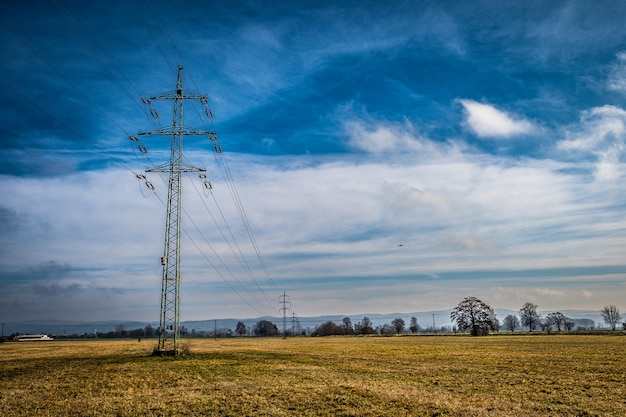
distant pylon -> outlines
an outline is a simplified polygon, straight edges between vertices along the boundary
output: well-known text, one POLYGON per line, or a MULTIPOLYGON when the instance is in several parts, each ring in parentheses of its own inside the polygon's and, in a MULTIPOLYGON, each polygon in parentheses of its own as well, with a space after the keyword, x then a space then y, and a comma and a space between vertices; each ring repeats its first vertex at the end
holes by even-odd
POLYGON ((161 127, 151 131, 139 132, 138 136, 146 136, 151 135, 171 137, 171 152, 169 162, 145 171, 154 172, 169 173, 168 194, 164 247, 164 253, 161 259, 162 269, 162 286, 160 316, 159 340, 155 355, 179 356, 180 352, 180 249, 182 201, 181 197, 182 189, 182 173, 187 172, 197 172, 202 178, 206 178, 205 169, 198 168, 183 162, 183 140, 185 136, 208 136, 210 140, 216 143, 217 139, 215 132, 186 128, 183 123, 183 104, 185 100, 199 100, 206 108, 204 113, 209 114, 208 107, 208 97, 196 94, 188 94, 184 92, 182 75, 183 67, 179 66, 175 91, 141 99, 145 104, 150 106, 150 113, 157 119, 158 114, 151 104, 151 100, 173 100, 173 119, 171 127, 161 127))
POLYGON ((292 336, 296 336, 300 331, 300 327, 299 320, 295 312, 292 312, 292 336), (298 328, 296 330, 296 326, 297 324, 298 328))
POLYGON ((283 294, 279 298, 279 305, 281 305, 280 309, 278 310, 283 312, 283 338, 287 337, 286 336, 287 311, 291 308, 287 306, 291 304, 287 299, 289 297, 287 296, 285 290, 283 294))

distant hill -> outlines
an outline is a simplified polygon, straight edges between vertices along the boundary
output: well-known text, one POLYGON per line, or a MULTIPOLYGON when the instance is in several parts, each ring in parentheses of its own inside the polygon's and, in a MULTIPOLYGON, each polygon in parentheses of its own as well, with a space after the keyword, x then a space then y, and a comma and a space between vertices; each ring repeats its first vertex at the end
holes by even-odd
POLYGON ((147 322, 135 321, 75 321, 53 320, 30 320, 5 324, 4 335, 7 336, 16 332, 23 334, 37 334, 41 333, 59 335, 74 335, 72 334, 82 335, 86 334, 91 335, 105 333, 115 330, 117 325, 123 324, 126 330, 142 328, 149 324, 154 327, 158 327, 158 321, 156 324, 147 322))
MULTIPOLYGON (((42 333, 59 335, 86 334, 90 335, 110 332, 115 330, 117 326, 121 324, 128 330, 143 328, 149 325, 154 328, 158 328, 159 322, 127 321, 118 320, 98 321, 31 320, 22 322, 5 323, 4 336, 17 332, 23 334, 42 333)), ((390 323, 394 318, 403 318, 408 329, 411 317, 416 317, 420 328, 425 329, 434 327, 438 329, 444 326, 451 326, 450 317, 451 309, 434 311, 407 313, 391 313, 387 314, 369 313, 348 315, 353 326, 367 316, 375 327, 390 323)), ((260 320, 270 320, 282 331, 283 317, 265 316, 261 317, 241 319, 231 318, 183 321, 180 323, 190 331, 203 332, 212 332, 216 329, 235 329, 239 321, 243 322, 247 328, 251 328, 260 320)), ((589 310, 561 310, 561 312, 575 323, 575 327, 600 328, 605 327, 599 311, 589 310)), ((291 330, 296 319, 301 329, 314 329, 324 322, 332 321, 340 325, 346 315, 325 315, 323 316, 295 317, 287 316, 286 329, 291 330)), ((508 315, 518 315, 519 311, 503 309, 495 309, 497 318, 501 321, 508 315)), ((552 311, 539 311, 540 317, 544 317, 552 311)))

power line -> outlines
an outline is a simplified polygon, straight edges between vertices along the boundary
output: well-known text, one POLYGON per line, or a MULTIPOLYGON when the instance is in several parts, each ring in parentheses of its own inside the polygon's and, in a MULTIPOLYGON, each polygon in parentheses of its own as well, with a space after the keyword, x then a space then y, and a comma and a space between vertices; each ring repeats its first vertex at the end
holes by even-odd
MULTIPOLYGON (((263 295, 270 306, 272 303, 270 302, 255 276, 242 251, 240 246, 237 241, 228 222, 225 217, 223 212, 219 205, 219 204, 213 193, 209 191, 225 225, 229 233, 235 248, 231 245, 231 241, 227 237, 212 212, 206 204, 205 200, 201 198, 201 200, 206 210, 223 239, 241 266, 259 290, 263 295)), ((192 184, 198 196, 202 197, 194 182, 192 184)), ((204 237, 198 227, 196 228, 199 233, 204 237)))
MULTIPOLYGON (((179 49, 162 17, 160 13, 153 0, 146 0, 144 1, 149 2, 153 9, 158 21, 163 29, 173 48, 179 60, 180 64, 184 67, 186 67, 186 64, 179 49)), ((192 83, 193 87, 198 91, 200 91, 190 71, 187 71, 189 75, 189 78, 192 83)))
MULTIPOLYGON (((96 45, 109 62, 134 90, 139 93, 135 86, 89 30, 64 0, 60 0, 88 38, 83 35, 52 2, 48 0, 50 6, 78 36, 85 47, 118 85, 131 99, 134 103, 138 104, 135 98, 111 69, 103 60, 98 52, 91 47, 89 40, 96 45)), ((104 117, 126 134, 131 141, 133 152, 137 150, 151 162, 153 172, 157 172, 157 168, 148 155, 148 148, 135 136, 129 134, 123 126, 119 123, 57 68, 15 31, 10 28, 1 18, 0 23, 19 41, 88 103, 101 113, 104 117)), ((247 232, 259 262, 272 289, 277 293, 276 288, 268 269, 263 259, 229 168, 223 156, 220 144, 215 133, 209 136, 219 164, 225 174, 226 182, 233 201, 247 232)), ((7 87, 44 113, 88 143, 100 152, 135 175, 138 181, 143 182, 148 190, 156 194, 154 187, 144 174, 138 174, 106 151, 28 98, 23 94, 2 80, 0 80, 7 87)), ((252 272, 236 240, 214 195, 212 195, 221 216, 231 236, 239 254, 231 247, 233 252, 265 298, 269 305, 272 305, 252 272)), ((182 56, 155 5, 151 2, 160 23, 182 62, 182 56)), ((204 97, 203 105, 205 109, 205 116, 213 127, 213 115, 208 106, 208 98, 204 97)), ((171 64, 150 28, 144 20, 145 25, 170 68, 171 64)), ((145 102, 150 108, 150 114, 154 119, 155 124, 160 125, 158 116, 150 104, 145 102)), ((203 116, 194 105, 194 108, 202 119, 203 116)), ((190 79, 194 85, 196 80, 189 74, 190 79)), ((231 287, 247 303, 249 304, 235 289, 231 287)), ((202 255, 207 259, 206 255, 198 248, 202 255)), ((164 131, 160 126, 156 131, 164 131)), ((143 19, 143 15, 139 12, 139 16, 143 19)), ((144 111, 145 107, 140 106, 144 111)))
POLYGON ((112 123, 125 133, 128 135, 128 132, 114 119, 109 115, 96 103, 87 95, 80 90, 73 82, 66 77, 53 65, 35 49, 24 39, 12 29, 0 18, 0 24, 6 28, 9 32, 25 46, 60 77, 63 80, 71 87, 83 98, 94 107, 112 123))
MULTIPOLYGON (((52 2, 51 0, 47 0, 48 3, 58 16, 62 18, 65 22, 81 40, 86 49, 91 53, 98 62, 107 72, 111 77, 122 89, 141 110, 145 110, 137 100, 137 97, 133 96, 120 81, 117 77, 103 61, 99 55, 94 50, 80 31, 76 30, 72 24, 58 9, 52 2)), ((140 96, 139 92, 117 65, 84 25, 75 13, 69 7, 64 0, 61 0, 62 3, 82 29, 84 32, 88 34, 92 41, 118 70, 130 85, 134 88, 137 93, 137 96, 140 96)))
POLYGON ((135 175, 142 175, 137 173, 121 161, 113 156, 105 150, 100 147, 88 138, 77 131, 33 101, 0 78, 0 82, 8 89, 26 101, 31 105, 74 134, 78 137, 86 142, 108 158, 114 162, 135 175))
MULTIPOLYGON (((141 97, 141 93, 132 82, 125 74, 122 70, 106 51, 106 50, 97 40, 82 22, 81 20, 66 3, 65 0, 60 0, 63 5, 64 5, 81 27, 89 36, 91 39, 98 47, 117 70, 131 87, 136 91, 137 97, 141 97)), ((132 98, 131 94, 127 95, 132 98)), ((118 81, 119 85, 123 87, 118 81)), ((114 77, 116 80, 118 78, 114 77)), ((47 1, 50 3, 50 0, 47 1)))
POLYGON ((161 55, 165 61, 170 71, 173 73, 176 72, 174 68, 167 57, 167 55, 162 48, 155 35, 152 31, 149 24, 146 21, 137 3, 132 2, 135 8, 136 13, 140 18, 154 42, 161 55))
MULTIPOLYGON (((217 274, 242 301, 259 314, 264 314, 251 304, 241 295, 237 289, 232 286, 230 282, 226 279, 220 271, 213 263, 210 259, 202 250, 192 237, 183 226, 182 231, 188 239, 203 257, 206 261, 214 270, 217 274)), ((165 209, 167 207, 164 201, 157 194, 157 197, 165 209)), ((185 213, 187 217, 194 225, 199 232, 199 230, 195 224, 189 216, 185 213)), ((205 242, 209 245, 205 238, 205 242)), ((239 282, 235 277, 235 281, 239 282)), ((214 254, 216 254, 214 250, 214 254)), ((244 289, 246 288, 242 286, 244 289)))
MULTIPOLYGON (((216 252, 212 245, 211 245, 195 222, 183 207, 183 211, 186 217, 192 224, 196 230, 200 235, 203 239, 206 244, 211 250, 216 258, 233 279, 236 282, 243 288, 245 288, 236 277, 226 263, 222 259, 220 255, 216 252)), ((197 245, 193 242, 196 247, 201 253, 213 268, 222 277, 222 275, 212 262, 204 254, 197 245)), ((271 308, 271 304, 269 302, 266 297, 267 305, 271 308)), ((226 282, 231 287, 229 288, 234 289, 227 280, 226 282)), ((185 232, 187 236, 191 239, 188 233, 185 232)), ((241 297, 246 303, 247 301, 241 297)))
MULTIPOLYGON (((212 218, 224 240, 228 245, 233 253, 265 299, 269 307, 272 304, 255 277, 240 248, 224 215, 215 196, 211 191, 211 185, 206 179, 206 175, 201 172, 200 175, 204 175, 205 180, 203 182, 204 188, 209 191, 213 199, 225 225, 228 230, 239 253, 239 255, 235 251, 221 229, 217 221, 202 198, 203 204, 206 210, 212 218)), ((194 225, 197 231, 209 247, 225 269, 238 284, 247 291, 230 269, 222 260, 187 212, 183 208, 183 213, 194 225)), ((195 95, 191 95, 200 101, 205 108, 205 114, 212 119, 212 113, 208 107, 208 101, 205 96, 195 95)), ((208 133, 209 138, 213 141, 217 141, 217 135, 212 131, 205 132, 194 129, 188 129, 189 133, 194 134, 199 134, 208 133)), ((151 113, 154 115, 157 111, 153 109, 151 100, 159 97, 148 98, 142 97, 144 104, 151 107, 151 113)), ((209 264, 230 287, 234 289, 230 284, 223 276, 211 261, 209 264)), ((203 257, 208 260, 208 257, 202 251, 198 245, 194 244, 203 257)), ((214 146, 215 153, 221 153, 221 146, 214 146)), ((161 128, 154 131, 156 133, 167 133, 165 129, 161 128)), ((130 136, 131 141, 139 141, 138 137, 130 136)), ((200 193, 193 181, 192 183, 197 193, 200 197, 200 193)), ((245 303, 250 304, 243 298, 239 292, 236 292, 245 303)), ((155 172, 153 163, 153 169, 149 171, 155 172)), ((145 135, 145 132, 138 135, 145 135)), ((145 151, 145 156, 149 159, 145 151)))
MULTIPOLYGON (((259 263, 270 286, 276 294, 278 293, 275 285, 263 258, 241 201, 233 178, 222 151, 213 121, 213 115, 208 106, 208 97, 205 102, 201 102, 204 106, 205 110, 205 114, 211 125, 213 135, 209 137, 215 151, 220 167, 225 175, 226 181, 234 203, 247 232, 252 245, 255 251, 259 263)), ((184 60, 181 53, 168 28, 153 0, 145 0, 145 4, 148 4, 147 9, 156 16, 156 20, 169 40, 180 62, 184 66, 184 60)), ((164 58, 170 67, 169 60, 154 35, 153 38, 164 58)), ((199 90, 192 75, 192 71, 186 71, 194 87, 199 90)), ((202 118, 200 112, 194 107, 198 115, 202 118)), ((263 292, 262 288, 257 284, 260 291, 263 292)), ((256 284, 256 278, 253 278, 256 284)), ((148 26, 144 20, 147 28, 148 26)))
POLYGON ((277 294, 276 286, 271 276, 262 256, 244 207, 241 201, 236 185, 226 161, 220 152, 218 161, 219 161, 227 180, 228 188, 236 208, 248 234, 251 243, 255 251, 257 258, 269 284, 277 294))

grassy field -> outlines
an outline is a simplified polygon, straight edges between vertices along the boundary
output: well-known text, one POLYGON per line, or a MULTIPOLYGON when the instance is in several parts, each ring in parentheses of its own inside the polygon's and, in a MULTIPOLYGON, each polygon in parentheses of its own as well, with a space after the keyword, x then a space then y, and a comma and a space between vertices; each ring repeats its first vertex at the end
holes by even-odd
POLYGON ((65 341, 0 344, 0 416, 32 415, 39 416, 81 415, 136 416, 140 415, 293 416, 626 416, 626 336, 545 336, 492 336, 475 338, 467 336, 280 338, 195 339, 190 341, 192 355, 180 358, 150 357, 154 341, 65 341))

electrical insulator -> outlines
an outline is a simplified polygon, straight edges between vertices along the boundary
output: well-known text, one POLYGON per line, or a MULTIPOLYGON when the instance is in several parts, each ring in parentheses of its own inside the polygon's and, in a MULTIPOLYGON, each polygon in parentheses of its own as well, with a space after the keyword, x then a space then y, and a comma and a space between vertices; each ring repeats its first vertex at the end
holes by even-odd
POLYGON ((167 263, 167 259, 165 257, 161 257, 161 263, 162 265, 166 265, 167 263))

